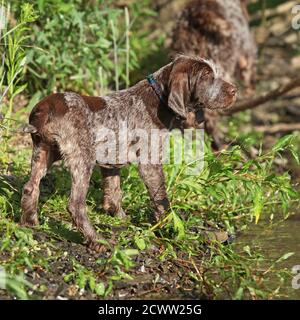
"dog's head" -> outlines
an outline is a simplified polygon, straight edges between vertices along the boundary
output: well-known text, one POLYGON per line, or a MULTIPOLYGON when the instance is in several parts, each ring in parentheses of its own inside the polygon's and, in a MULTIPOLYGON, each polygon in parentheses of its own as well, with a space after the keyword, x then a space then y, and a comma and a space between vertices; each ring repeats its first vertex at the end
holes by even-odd
POLYGON ((213 63, 204 59, 191 57, 180 55, 174 60, 169 78, 168 88, 169 92, 168 99, 168 105, 175 113, 186 120, 188 112, 196 112, 199 108, 220 109, 224 109, 229 107, 235 102, 237 90, 234 85, 224 80, 218 73, 213 63))

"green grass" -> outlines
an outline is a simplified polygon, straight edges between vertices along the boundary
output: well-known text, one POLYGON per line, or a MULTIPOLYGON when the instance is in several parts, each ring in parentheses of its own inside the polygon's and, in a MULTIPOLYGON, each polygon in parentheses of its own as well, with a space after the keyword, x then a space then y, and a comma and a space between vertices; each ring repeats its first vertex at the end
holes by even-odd
POLYGON ((114 240, 115 246, 109 246, 107 255, 97 255, 90 253, 82 243, 82 237, 73 227, 66 207, 70 185, 69 174, 62 165, 54 167, 42 182, 39 208, 41 225, 33 230, 19 227, 21 189, 29 174, 30 150, 25 136, 26 148, 22 137, 12 137, 7 141, 5 161, 9 164, 6 172, 2 171, 0 182, 0 260, 10 278, 6 293, 9 297, 28 298, 52 297, 49 288, 50 283, 65 287, 64 295, 69 297, 83 295, 90 298, 116 297, 120 294, 120 284, 124 283, 128 297, 145 297, 143 292, 155 292, 162 295, 172 288, 171 281, 177 281, 176 290, 172 293, 181 298, 191 291, 194 297, 221 298, 268 298, 280 295, 280 289, 263 285, 276 270, 281 287, 289 276, 288 272, 276 269, 276 263, 271 269, 260 253, 251 249, 251 245, 240 248, 230 244, 225 245, 213 240, 210 230, 234 233, 245 229, 262 215, 269 215, 281 212, 287 216, 290 205, 297 200, 297 193, 292 189, 289 174, 275 174, 273 162, 283 149, 292 149, 293 135, 281 139, 271 150, 263 152, 255 159, 247 160, 239 145, 216 156, 206 145, 205 168, 197 177, 184 175, 184 166, 166 165, 165 169, 169 196, 172 204, 171 209, 157 225, 149 225, 148 219, 151 208, 146 190, 133 165, 122 170, 123 207, 129 216, 124 220, 105 215, 101 208, 101 177, 98 168, 93 174, 88 195, 88 213, 98 232, 103 234, 106 239, 114 240), (150 279, 145 286, 147 290, 138 289, 133 293, 143 275, 141 267, 150 279))

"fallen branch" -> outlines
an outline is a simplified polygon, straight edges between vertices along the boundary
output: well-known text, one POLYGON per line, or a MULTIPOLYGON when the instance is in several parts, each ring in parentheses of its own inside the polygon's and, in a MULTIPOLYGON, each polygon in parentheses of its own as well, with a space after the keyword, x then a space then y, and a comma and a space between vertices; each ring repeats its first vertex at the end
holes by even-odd
POLYGON ((290 132, 298 130, 300 130, 300 123, 279 123, 277 124, 265 126, 256 126, 254 127, 255 131, 264 133, 268 133, 273 134, 279 132, 290 132))
POLYGON ((300 94, 290 94, 292 95, 288 95, 281 97, 281 100, 291 100, 300 98, 300 94))
POLYGON ((230 109, 222 111, 220 111, 220 114, 225 115, 231 115, 238 112, 250 109, 252 109, 261 105, 269 101, 277 98, 283 95, 293 89, 300 86, 300 77, 298 77, 286 84, 258 97, 251 99, 246 99, 241 101, 237 103, 230 109))

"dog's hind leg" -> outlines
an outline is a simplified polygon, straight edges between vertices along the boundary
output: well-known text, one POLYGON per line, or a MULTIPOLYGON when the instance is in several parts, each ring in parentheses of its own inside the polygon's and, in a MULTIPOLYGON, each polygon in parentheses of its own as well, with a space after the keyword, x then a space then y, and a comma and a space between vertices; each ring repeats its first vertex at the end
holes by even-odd
POLYGON ((22 209, 21 224, 27 226, 33 226, 39 223, 38 219, 37 208, 39 196, 39 188, 40 182, 52 164, 54 160, 54 154, 50 146, 44 143, 34 144, 33 149, 33 153, 31 163, 31 172, 29 181, 24 186, 22 195, 21 204, 22 209))
POLYGON ((82 233, 90 248, 100 252, 104 247, 96 241, 102 239, 97 233, 90 221, 87 215, 86 208, 86 197, 88 190, 90 179, 92 172, 93 166, 75 163, 73 165, 69 166, 71 173, 71 180, 72 182, 71 193, 68 205, 68 210, 77 229, 82 233))
POLYGON ((120 218, 125 218, 126 216, 121 206, 122 197, 122 193, 120 183, 120 169, 115 168, 111 169, 107 168, 101 168, 103 183, 103 204, 102 206, 105 211, 116 216, 120 218))

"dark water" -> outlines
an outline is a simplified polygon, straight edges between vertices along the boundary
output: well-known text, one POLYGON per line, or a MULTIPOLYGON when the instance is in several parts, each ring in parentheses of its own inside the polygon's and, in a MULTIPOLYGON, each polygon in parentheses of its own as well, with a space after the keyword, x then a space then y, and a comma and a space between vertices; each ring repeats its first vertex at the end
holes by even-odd
MULTIPOLYGON (((237 240, 237 245, 248 245, 253 248, 258 247, 268 261, 274 261, 289 252, 294 252, 295 254, 277 266, 291 270, 294 265, 300 265, 300 213, 298 213, 289 217, 287 220, 276 223, 271 226, 269 222, 265 221, 261 221, 258 225, 253 224, 248 230, 243 232, 237 240)), ((300 299, 300 289, 294 290, 291 283, 292 275, 284 284, 282 292, 284 294, 284 298, 291 299, 300 299)), ((271 285, 275 287, 280 285, 279 281, 275 275, 271 280, 271 285)))

